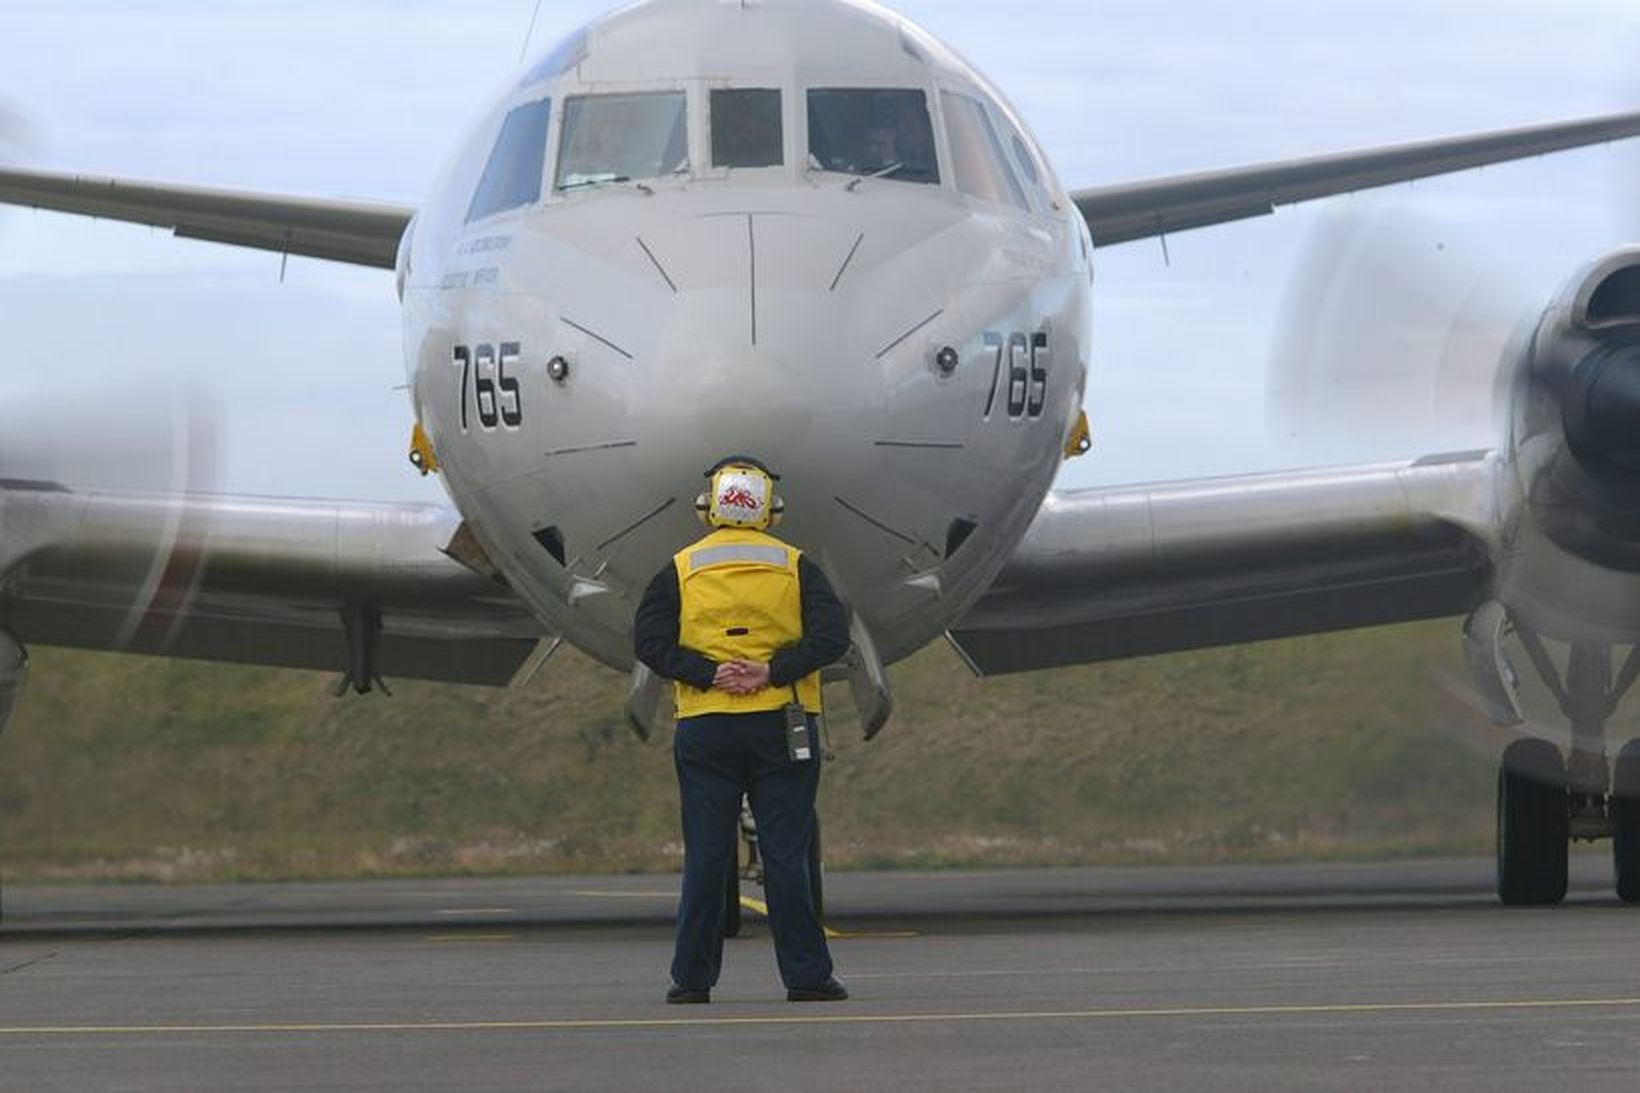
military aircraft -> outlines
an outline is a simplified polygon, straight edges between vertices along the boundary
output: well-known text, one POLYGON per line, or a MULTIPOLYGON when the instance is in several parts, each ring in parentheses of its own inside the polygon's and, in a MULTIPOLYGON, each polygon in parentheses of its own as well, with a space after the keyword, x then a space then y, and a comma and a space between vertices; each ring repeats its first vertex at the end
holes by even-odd
POLYGON ((1597 256, 1499 357, 1500 435, 1484 450, 1407 452, 1405 460, 1137 487, 1054 490, 1059 464, 1084 452, 1095 250, 1269 214, 1280 206, 1640 134, 1637 112, 1066 190, 1027 125, 997 87, 936 38, 871 0, 647 0, 595 21, 527 62, 456 148, 427 201, 415 207, 0 167, 0 202, 169 228, 177 236, 392 271, 402 310, 415 465, 442 480, 448 506, 270 499, 180 489, 132 494, 14 475, 0 480, 0 714, 10 714, 36 643, 341 671, 341 685, 364 693, 389 676, 503 685, 530 674, 564 642, 631 676, 627 715, 642 732, 664 724, 664 688, 631 658, 631 614, 650 575, 695 534, 699 473, 727 452, 753 453, 780 471, 791 517, 781 531, 823 566, 853 607, 852 651, 831 677, 849 685, 868 737, 890 719, 886 666, 943 637, 982 675, 1427 618, 1461 616, 1477 693, 1500 724, 1525 721, 1508 652, 1518 643, 1565 708, 1575 746, 1528 737, 1508 748, 1499 773, 1499 896, 1511 904, 1563 899, 1570 840, 1612 837, 1619 895, 1640 900, 1640 747, 1608 748, 1603 724, 1640 672, 1640 654, 1613 671, 1614 650, 1640 644, 1640 250, 1597 256))

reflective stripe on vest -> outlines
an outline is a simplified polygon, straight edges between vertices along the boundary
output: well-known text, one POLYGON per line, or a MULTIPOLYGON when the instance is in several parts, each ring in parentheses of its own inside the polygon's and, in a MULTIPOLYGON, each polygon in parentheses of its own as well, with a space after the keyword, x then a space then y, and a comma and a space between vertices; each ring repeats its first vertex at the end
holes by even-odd
POLYGON ((788 565, 789 549, 783 546, 766 546, 750 544, 730 544, 708 547, 688 552, 689 570, 693 572, 710 566, 737 563, 749 563, 783 568, 788 565))

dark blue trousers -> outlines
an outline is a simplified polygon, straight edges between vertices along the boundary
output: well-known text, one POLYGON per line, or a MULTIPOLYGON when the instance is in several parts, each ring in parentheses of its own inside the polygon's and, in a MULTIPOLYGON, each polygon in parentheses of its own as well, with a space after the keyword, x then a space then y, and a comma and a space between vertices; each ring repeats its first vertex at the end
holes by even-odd
POLYGON ((757 826, 771 929, 781 978, 789 989, 823 984, 834 970, 824 933, 815 911, 807 870, 820 770, 817 744, 809 761, 793 762, 787 756, 782 710, 745 714, 712 714, 679 720, 673 742, 680 793, 686 859, 671 979, 682 988, 708 989, 716 984, 721 970, 728 871, 735 868, 742 793, 748 795, 757 826))

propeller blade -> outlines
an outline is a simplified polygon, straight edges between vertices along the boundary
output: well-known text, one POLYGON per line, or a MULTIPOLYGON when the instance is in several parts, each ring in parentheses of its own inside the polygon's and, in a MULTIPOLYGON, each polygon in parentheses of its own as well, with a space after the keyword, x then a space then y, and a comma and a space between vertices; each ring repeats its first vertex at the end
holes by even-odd
POLYGON ((1482 251, 1409 216, 1344 208, 1326 217, 1309 239, 1281 306, 1267 374, 1267 424, 1274 437, 1302 460, 1324 462, 1401 458, 1493 446, 1498 440, 1494 387, 1512 335, 1527 312, 1520 292, 1489 267, 1482 251))
POLYGON ((214 406, 199 382, 180 376, 148 375, 86 381, 99 369, 75 367, 42 370, 0 378, 0 505, 11 491, 63 487, 76 492, 113 491, 128 497, 94 499, 75 540, 100 552, 93 578, 77 590, 84 603, 100 606, 110 620, 109 646, 151 652, 163 651, 189 608, 204 572, 211 506, 187 503, 188 496, 216 490, 218 464, 214 406))
POLYGON ((142 375, 117 375, 114 367, 75 361, 72 368, 45 368, 0 376, 0 478, 13 481, 49 482, 80 490, 107 490, 172 496, 213 491, 217 482, 217 450, 214 406, 202 383, 190 377, 151 370, 142 375))
POLYGON ((0 150, 10 149, 15 152, 30 152, 38 150, 41 142, 37 131, 28 121, 23 114, 4 100, 0 100, 0 150))
MULTIPOLYGON (((36 129, 13 107, 5 99, 0 99, 0 166, 15 160, 38 155, 42 142, 36 129)), ((0 208, 0 221, 4 218, 5 209, 0 208)))

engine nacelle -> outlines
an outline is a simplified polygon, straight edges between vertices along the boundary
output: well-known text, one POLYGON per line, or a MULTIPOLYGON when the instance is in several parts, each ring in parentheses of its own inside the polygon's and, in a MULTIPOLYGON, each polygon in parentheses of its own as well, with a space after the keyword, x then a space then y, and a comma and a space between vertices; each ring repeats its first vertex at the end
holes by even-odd
POLYGON ((1623 572, 1640 572, 1640 246, 1609 254, 1573 280, 1545 313, 1532 340, 1529 359, 1518 380, 1524 387, 1515 391, 1514 444, 1532 518, 1553 543, 1577 557, 1623 572))

